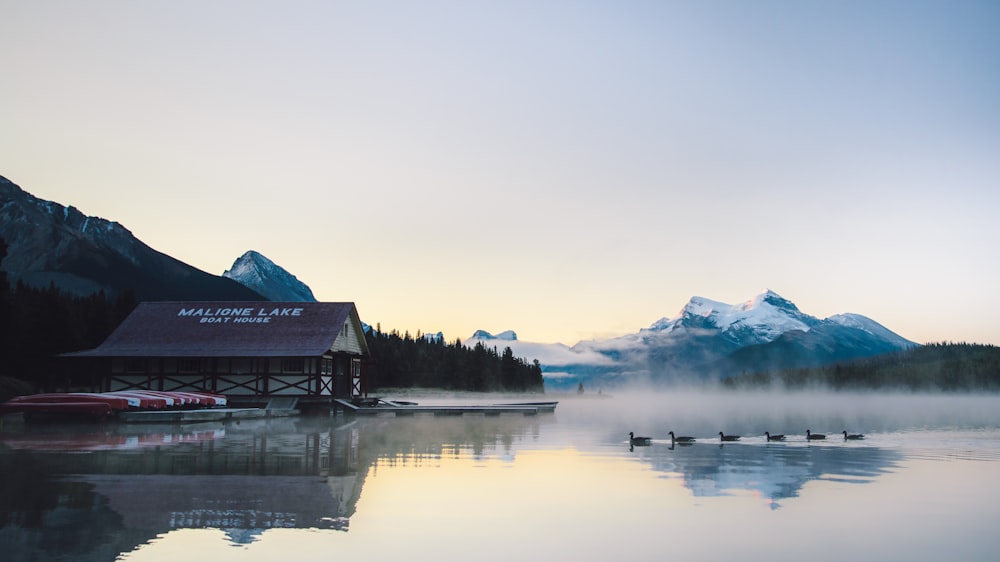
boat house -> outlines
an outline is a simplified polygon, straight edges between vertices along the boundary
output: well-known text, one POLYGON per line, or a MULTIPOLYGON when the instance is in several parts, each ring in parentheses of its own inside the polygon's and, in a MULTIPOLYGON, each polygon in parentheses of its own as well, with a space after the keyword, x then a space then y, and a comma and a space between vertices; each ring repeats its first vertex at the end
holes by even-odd
POLYGON ((205 391, 234 397, 278 397, 350 398, 367 395, 366 367, 370 359, 361 321, 353 302, 142 302, 98 348, 65 355, 76 362, 89 361, 88 370, 100 376, 102 391, 141 389, 168 391, 205 391))

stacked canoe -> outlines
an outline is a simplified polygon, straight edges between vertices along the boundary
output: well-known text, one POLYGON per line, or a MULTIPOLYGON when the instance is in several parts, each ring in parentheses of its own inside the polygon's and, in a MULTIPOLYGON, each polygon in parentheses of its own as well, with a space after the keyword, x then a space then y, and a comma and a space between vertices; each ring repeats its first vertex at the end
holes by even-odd
POLYGON ((214 408, 227 406, 227 400, 224 396, 199 392, 173 392, 142 390, 128 390, 99 393, 50 393, 21 396, 0 404, 0 414, 21 413, 28 417, 32 417, 37 414, 44 416, 80 416, 102 418, 113 417, 123 412, 214 408))

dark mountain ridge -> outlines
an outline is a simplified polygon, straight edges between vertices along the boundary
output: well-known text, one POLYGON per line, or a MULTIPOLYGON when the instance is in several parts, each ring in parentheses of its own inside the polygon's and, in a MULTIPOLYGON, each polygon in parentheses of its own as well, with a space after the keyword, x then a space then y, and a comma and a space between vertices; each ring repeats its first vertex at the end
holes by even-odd
POLYGON ((239 300, 260 301, 267 300, 258 293, 233 280, 207 273, 151 248, 133 236, 131 232, 119 223, 85 215, 77 209, 34 197, 6 178, 0 175, 0 237, 7 241, 8 253, 3 265, 11 285, 20 282, 33 287, 44 288, 52 285, 71 294, 83 296, 103 291, 109 295, 117 295, 129 290, 139 300, 239 300))

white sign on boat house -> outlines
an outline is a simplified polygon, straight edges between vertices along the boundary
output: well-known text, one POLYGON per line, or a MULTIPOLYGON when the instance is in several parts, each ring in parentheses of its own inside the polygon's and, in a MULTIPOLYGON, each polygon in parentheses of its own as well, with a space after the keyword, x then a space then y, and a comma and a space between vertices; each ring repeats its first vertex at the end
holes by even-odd
POLYGON ((350 398, 368 393, 364 369, 370 358, 361 321, 353 302, 142 302, 98 348, 65 355, 104 361, 101 368, 103 390, 145 389, 171 391, 196 390, 235 396, 299 396, 350 398))

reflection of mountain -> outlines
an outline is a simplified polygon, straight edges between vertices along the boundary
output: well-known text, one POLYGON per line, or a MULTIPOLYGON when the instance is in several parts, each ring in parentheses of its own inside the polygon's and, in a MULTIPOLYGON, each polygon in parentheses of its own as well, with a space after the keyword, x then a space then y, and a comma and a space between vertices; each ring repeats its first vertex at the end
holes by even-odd
POLYGON ((809 481, 841 479, 858 483, 868 482, 896 465, 902 456, 894 451, 869 446, 835 445, 807 446, 794 443, 728 444, 724 446, 708 442, 687 446, 668 447, 654 446, 643 450, 643 456, 656 470, 679 474, 695 496, 719 496, 742 490, 753 490, 769 502, 772 508, 778 508, 778 500, 797 496, 800 489, 809 481))
POLYGON ((0 435, 0 544, 16 545, 13 560, 110 560, 172 530, 191 528, 221 528, 233 543, 252 542, 268 528, 298 528, 347 530, 369 469, 381 463, 408 463, 466 451, 477 456, 510 457, 514 441, 537 436, 541 418, 516 416, 478 418, 370 418, 343 424, 327 419, 264 420, 210 429, 202 427, 149 428, 95 426, 91 428, 2 431, 0 435), (157 435, 172 435, 160 445, 148 444, 157 435), (74 443, 83 444, 83 450, 65 446, 74 443), (142 440, 142 447, 122 446, 142 440))

